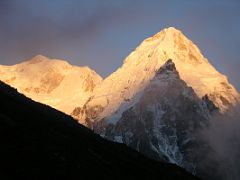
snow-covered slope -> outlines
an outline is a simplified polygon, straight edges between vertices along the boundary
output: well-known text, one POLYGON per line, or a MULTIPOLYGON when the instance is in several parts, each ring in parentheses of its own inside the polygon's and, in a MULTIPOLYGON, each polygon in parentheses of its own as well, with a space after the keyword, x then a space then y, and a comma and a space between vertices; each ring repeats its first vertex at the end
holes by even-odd
POLYGON ((68 114, 70 114, 76 106, 81 106, 88 98, 91 94, 95 86, 102 81, 101 77, 88 67, 79 67, 70 65, 68 62, 61 60, 53 59, 51 60, 41 55, 38 55, 32 59, 16 65, 12 66, 0 66, 0 79, 10 85, 18 89, 19 92, 22 93, 36 101, 49 105, 68 114))
POLYGON ((150 81, 155 76, 155 72, 169 59, 173 60, 179 73, 181 78, 187 83, 187 85, 192 87, 199 98, 201 98, 206 95, 215 105, 221 112, 225 112, 231 106, 239 102, 239 95, 235 88, 229 83, 226 77, 218 72, 201 53, 195 44, 186 37, 178 30, 172 27, 163 30, 152 37, 146 39, 126 58, 122 67, 113 73, 94 89, 93 95, 85 105, 83 110, 78 110, 78 119, 85 120, 98 120, 104 118, 108 118, 118 120, 121 116, 123 111, 137 102, 142 91, 146 88, 150 81), (136 99, 133 101, 128 101, 131 99, 136 99), (87 113, 84 109, 88 109, 87 113))

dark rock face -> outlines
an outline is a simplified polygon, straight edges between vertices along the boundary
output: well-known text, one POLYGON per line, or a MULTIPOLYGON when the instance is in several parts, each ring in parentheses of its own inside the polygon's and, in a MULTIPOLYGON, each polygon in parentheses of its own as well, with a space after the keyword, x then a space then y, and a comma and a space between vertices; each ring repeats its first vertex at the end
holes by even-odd
POLYGON ((202 105, 207 108, 208 111, 212 113, 214 112, 218 112, 219 109, 215 106, 213 102, 209 99, 208 95, 206 95, 202 97, 202 105))
MULTIPOLYGON (((77 120, 84 118, 85 118, 84 120, 84 125, 91 129, 93 129, 94 123, 93 124, 93 119, 95 119, 99 113, 103 112, 104 109, 105 108, 100 105, 90 106, 90 107, 86 104, 91 100, 91 96, 85 103, 83 106, 84 107, 76 107, 71 114, 72 118, 73 117, 77 120)), ((83 123, 79 122, 82 124, 83 124, 83 123)))
POLYGON ((171 59, 170 59, 166 61, 165 65, 162 66, 157 72, 157 74, 166 73, 168 71, 175 71, 173 72, 177 73, 176 70, 176 69, 175 65, 171 59))
POLYGON ((85 80, 84 83, 84 91, 91 91, 91 93, 96 85, 93 80, 91 76, 89 75, 88 75, 85 80))
POLYGON ((175 165, 167 164, 151 160, 124 145, 105 140, 88 129, 79 124, 70 117, 60 112, 49 107, 32 101, 24 96, 17 93, 17 91, 0 82, 0 140, 1 144, 0 153, 0 179, 8 180, 23 179, 28 180, 59 179, 64 179, 68 180, 75 179, 165 179, 182 179, 191 180, 196 178, 175 165))
MULTIPOLYGON (((119 141, 124 143, 151 158, 162 161, 173 163, 185 168, 192 173, 200 175, 202 177, 207 177, 205 170, 206 163, 202 163, 212 152, 212 151, 205 141, 199 138, 198 132, 203 128, 207 127, 209 122, 210 110, 215 110, 210 101, 206 96, 204 101, 208 103, 208 108, 203 108, 203 101, 199 99, 191 87, 188 87, 186 83, 181 80, 173 62, 170 60, 156 72, 156 76, 152 80, 149 85, 144 91, 139 101, 133 106, 125 111, 117 122, 116 124, 106 123, 106 129, 103 134, 107 138, 114 141, 119 141)), ((96 122, 96 124, 103 123, 104 122, 96 122)), ((107 118, 101 121, 107 121, 107 118)), ((211 161, 211 165, 215 164, 211 161)))

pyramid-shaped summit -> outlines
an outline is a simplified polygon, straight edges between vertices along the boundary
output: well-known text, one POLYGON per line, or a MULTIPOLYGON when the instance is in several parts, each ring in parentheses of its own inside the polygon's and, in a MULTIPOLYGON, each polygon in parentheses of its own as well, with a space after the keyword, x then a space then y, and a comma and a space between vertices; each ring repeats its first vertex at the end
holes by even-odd
POLYGON ((164 29, 151 37, 144 40, 142 44, 143 44, 147 47, 150 46, 151 48, 156 47, 161 50, 164 55, 168 56, 170 56, 165 58, 167 59, 171 58, 173 59, 177 59, 181 60, 185 62, 186 61, 189 63, 196 64, 205 62, 207 60, 202 54, 198 47, 190 40, 179 30, 173 27, 169 27, 164 29))

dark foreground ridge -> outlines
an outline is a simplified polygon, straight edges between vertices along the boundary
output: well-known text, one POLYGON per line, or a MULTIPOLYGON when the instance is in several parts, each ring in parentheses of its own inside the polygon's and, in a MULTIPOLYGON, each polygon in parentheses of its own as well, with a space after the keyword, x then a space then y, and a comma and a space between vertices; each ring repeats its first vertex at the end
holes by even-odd
POLYGON ((14 89, 5 84, 0 81, 0 140, 1 144, 0 151, 0 179, 5 180, 11 179, 38 180, 45 180, 49 179, 54 180, 65 179, 69 180, 74 179, 138 179, 182 179, 187 180, 198 179, 175 165, 167 164, 151 160, 124 145, 108 141, 95 134, 90 130, 77 123, 69 116, 47 106, 33 101, 20 94, 14 89))

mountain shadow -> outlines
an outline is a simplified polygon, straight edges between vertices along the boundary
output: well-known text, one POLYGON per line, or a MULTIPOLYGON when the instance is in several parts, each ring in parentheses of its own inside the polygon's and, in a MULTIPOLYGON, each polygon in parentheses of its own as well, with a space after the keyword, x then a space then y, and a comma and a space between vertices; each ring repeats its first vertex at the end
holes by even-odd
POLYGON ((198 179, 175 165, 158 162, 151 160, 124 145, 108 141, 95 134, 90 130, 75 122, 71 117, 64 114, 43 104, 37 103, 26 97, 20 94, 14 89, 0 81, 0 140, 1 144, 0 153, 0 179, 20 179, 29 180, 58 179, 127 179, 190 179, 198 179))

